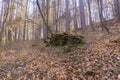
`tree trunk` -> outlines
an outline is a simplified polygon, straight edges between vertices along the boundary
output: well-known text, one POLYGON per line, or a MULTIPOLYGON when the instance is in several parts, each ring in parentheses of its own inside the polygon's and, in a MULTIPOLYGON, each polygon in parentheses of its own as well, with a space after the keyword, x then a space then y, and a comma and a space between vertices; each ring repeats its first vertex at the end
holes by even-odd
POLYGON ((73 4, 75 8, 74 9, 73 21, 74 23, 74 31, 76 32, 78 28, 77 15, 77 5, 76 0, 73 0, 73 4))
POLYGON ((66 24, 65 28, 66 28, 65 30, 68 34, 70 31, 70 16, 69 7, 70 1, 69 0, 65 0, 66 6, 66 24))
POLYGON ((101 0, 97 0, 98 8, 100 20, 101 24, 102 30, 105 29, 109 34, 110 32, 106 25, 103 15, 103 8, 102 4, 103 6, 103 1, 101 0))
POLYGON ((26 31, 27 32, 26 28, 27 30, 26 26, 27 28, 27 21, 26 23, 27 16, 27 12, 28 4, 28 0, 26 0, 26 7, 25 11, 26 9, 25 14, 24 25, 23 36, 23 40, 26 40, 26 33, 27 35, 26 31))
POLYGON ((9 0, 8 2, 4 2, 3 0, 2 4, 2 8, 1 11, 2 9, 1 13, 2 11, 1 18, 1 22, 0 29, 1 27, 0 34, 0 45, 1 47, 3 33, 5 28, 5 26, 9 12, 9 0))
POLYGON ((89 22, 92 29, 93 32, 95 30, 93 25, 91 13, 91 9, 90 0, 87 0, 88 7, 89 15, 89 22))
POLYGON ((115 14, 116 18, 120 19, 120 0, 114 0, 115 13, 117 14, 115 14))
MULTIPOLYGON (((43 21, 42 30, 45 30, 49 32, 50 34, 51 36, 52 34, 52 30, 51 32, 50 27, 46 20, 44 13, 45 7, 45 2, 46 1, 42 0, 42 10, 41 8, 38 0, 36 0, 37 5, 40 13, 43 21), (43 13, 42 11, 43 9, 43 13)), ((44 32, 43 33, 46 35, 44 32)), ((48 35, 47 34, 47 36, 48 36, 48 35)))
POLYGON ((80 18, 82 31, 84 33, 86 30, 85 17, 84 7, 83 0, 79 0, 79 4, 80 14, 80 18))

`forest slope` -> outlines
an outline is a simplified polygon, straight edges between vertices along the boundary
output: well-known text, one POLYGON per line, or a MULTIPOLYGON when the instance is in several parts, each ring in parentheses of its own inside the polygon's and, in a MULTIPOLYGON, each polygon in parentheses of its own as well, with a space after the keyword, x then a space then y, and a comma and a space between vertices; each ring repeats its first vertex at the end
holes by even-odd
POLYGON ((11 44, 2 50, 2 59, 0 67, 0 80, 11 80, 9 79, 16 80, 29 80, 27 79, 34 80, 88 80, 107 80, 120 80, 117 78, 120 78, 120 45, 118 40, 118 42, 114 41, 120 38, 119 30, 120 32, 120 24, 118 23, 117 23, 112 27, 110 27, 110 31, 113 33, 107 34, 100 31, 90 32, 89 34, 89 38, 85 39, 87 40, 90 39, 87 44, 86 44, 81 48, 73 48, 71 52, 61 54, 60 52, 60 48, 58 47, 43 47, 42 44, 43 46, 42 42, 34 43, 31 41, 22 42, 18 42, 11 44))

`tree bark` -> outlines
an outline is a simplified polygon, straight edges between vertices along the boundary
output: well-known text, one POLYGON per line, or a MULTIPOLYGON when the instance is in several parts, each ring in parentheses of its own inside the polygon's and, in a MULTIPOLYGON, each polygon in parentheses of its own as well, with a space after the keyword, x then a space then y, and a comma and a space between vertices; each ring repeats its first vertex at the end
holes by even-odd
MULTIPOLYGON (((51 35, 52 35, 52 31, 50 29, 49 23, 48 25, 47 22, 43 13, 38 0, 36 0, 37 5, 42 18, 43 22, 45 26, 45 27, 50 34, 51 35)), ((44 3, 44 0, 43 1, 44 3)))
POLYGON ((66 28, 65 30, 68 34, 70 31, 70 16, 69 7, 70 1, 69 0, 65 0, 66 6, 66 24, 65 28, 66 28))
POLYGON ((89 22, 92 29, 93 32, 95 30, 93 25, 91 13, 91 9, 90 0, 87 0, 88 7, 89 15, 89 22))
POLYGON ((103 8, 102 4, 103 6, 103 1, 101 0, 97 0, 98 7, 99 15, 100 20, 102 29, 103 31, 105 29, 109 34, 110 32, 106 25, 103 15, 103 8))
POLYGON ((84 7, 83 0, 79 0, 79 4, 80 14, 81 28, 83 33, 86 31, 86 27, 85 16, 84 7))
POLYGON ((73 18, 74 24, 74 31, 76 32, 78 28, 77 15, 77 5, 76 0, 73 0, 74 10, 73 18))

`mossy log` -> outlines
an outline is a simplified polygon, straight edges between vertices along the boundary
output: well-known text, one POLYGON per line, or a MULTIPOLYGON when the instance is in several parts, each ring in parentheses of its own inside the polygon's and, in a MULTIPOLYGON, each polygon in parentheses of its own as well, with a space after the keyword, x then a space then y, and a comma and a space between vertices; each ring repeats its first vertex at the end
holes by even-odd
POLYGON ((83 40, 83 36, 79 36, 71 34, 63 33, 59 34, 54 34, 49 37, 43 41, 48 45, 57 46, 63 46, 67 44, 69 42, 71 42, 73 44, 79 44, 84 43, 83 40))

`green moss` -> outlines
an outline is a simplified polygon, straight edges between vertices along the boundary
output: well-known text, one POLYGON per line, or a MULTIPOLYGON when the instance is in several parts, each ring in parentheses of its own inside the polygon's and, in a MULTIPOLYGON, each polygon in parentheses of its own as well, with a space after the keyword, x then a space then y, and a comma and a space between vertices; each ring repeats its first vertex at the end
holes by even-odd
POLYGON ((38 47, 41 52, 42 52, 46 49, 45 48, 40 46, 38 47))
POLYGON ((92 71, 88 71, 84 73, 84 76, 94 76, 95 74, 96 73, 92 71))
POLYGON ((84 43, 81 43, 77 45, 77 48, 82 48, 84 45, 84 43))
POLYGON ((62 47, 62 51, 63 53, 67 53, 70 52, 73 46, 73 43, 70 41, 68 41, 66 45, 62 47))
POLYGON ((80 48, 85 44, 83 43, 76 44, 72 41, 71 40, 67 41, 67 44, 66 45, 62 47, 62 53, 67 53, 71 52, 72 48, 76 46, 76 47, 80 48))
POLYGON ((111 41, 120 45, 120 38, 119 37, 118 39, 111 41))
POLYGON ((67 53, 71 51, 71 47, 67 45, 63 47, 63 53, 67 53))

